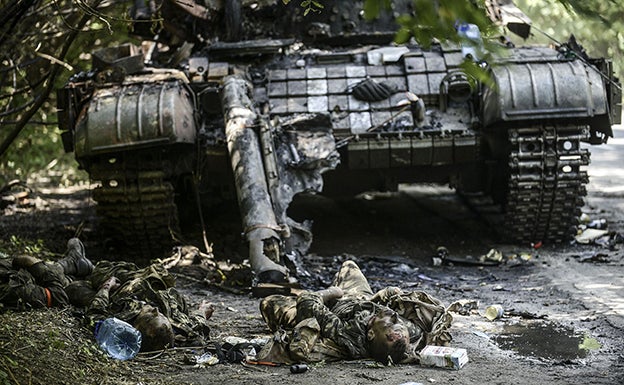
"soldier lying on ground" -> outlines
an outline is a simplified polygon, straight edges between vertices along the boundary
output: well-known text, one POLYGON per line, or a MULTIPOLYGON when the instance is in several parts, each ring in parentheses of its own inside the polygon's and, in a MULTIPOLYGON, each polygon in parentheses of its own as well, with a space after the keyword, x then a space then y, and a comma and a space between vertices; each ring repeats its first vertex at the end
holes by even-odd
POLYGON ((330 288, 316 292, 303 292, 295 298, 278 295, 269 296, 262 300, 260 307, 263 318, 275 336, 263 349, 257 358, 261 361, 269 361, 286 363, 346 359, 372 358, 384 364, 418 362, 418 352, 426 345, 448 345, 451 339, 448 331, 452 318, 440 301, 423 292, 417 291, 407 293, 396 287, 389 287, 373 294, 368 282, 354 261, 346 261, 342 265, 330 288))
POLYGON ((89 325, 94 326, 95 322, 113 316, 132 324, 142 333, 142 351, 157 350, 174 346, 174 335, 178 343, 199 343, 208 338, 209 329, 205 318, 199 314, 191 314, 184 298, 174 287, 175 279, 161 265, 153 264, 144 268, 138 268, 134 263, 122 262, 99 261, 95 266, 86 257, 83 244, 79 239, 73 238, 68 241, 68 250, 64 258, 56 262, 43 261, 38 258, 22 254, 10 260, 0 260, 0 302, 6 306, 20 309, 50 307, 63 307, 70 304, 86 308, 86 319, 89 325))

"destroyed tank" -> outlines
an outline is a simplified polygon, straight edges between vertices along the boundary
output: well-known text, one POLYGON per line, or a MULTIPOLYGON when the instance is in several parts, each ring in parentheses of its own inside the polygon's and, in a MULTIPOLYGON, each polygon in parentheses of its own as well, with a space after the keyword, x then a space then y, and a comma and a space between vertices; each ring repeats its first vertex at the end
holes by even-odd
MULTIPOLYGON (((588 58, 575 40, 555 47, 501 45, 502 53, 490 55, 485 62, 475 25, 459 24, 458 31, 472 38, 461 44, 433 44, 427 50, 415 44, 392 45, 397 28, 394 15, 413 12, 411 1, 395 2, 394 14, 384 13, 370 22, 361 18, 362 1, 325 1, 321 12, 307 12, 297 4, 225 1, 223 6, 165 1, 161 4, 164 26, 155 39, 148 23, 135 23, 133 33, 153 37, 140 48, 127 44, 93 53, 93 71, 74 75, 58 94, 60 123, 66 148, 99 186, 93 193, 102 228, 113 234, 120 243, 144 260, 162 256, 180 237, 179 204, 189 201, 204 209, 235 195, 255 282, 282 282, 291 279, 288 267, 307 252, 312 239, 310 222, 296 222, 286 214, 293 197, 301 193, 350 194, 372 190, 395 190, 400 183, 438 183, 452 186, 492 220, 508 241, 529 243, 566 241, 574 233, 588 180, 585 170, 591 156, 581 143, 602 144, 612 135, 611 125, 619 121, 621 95, 608 60, 588 58), (485 82, 466 70, 465 62, 474 63, 490 80, 485 82)), ((510 1, 486 1, 492 19, 525 38, 529 36, 530 22, 510 1)), ((155 11, 138 2, 132 13, 137 20, 148 20, 155 11)))

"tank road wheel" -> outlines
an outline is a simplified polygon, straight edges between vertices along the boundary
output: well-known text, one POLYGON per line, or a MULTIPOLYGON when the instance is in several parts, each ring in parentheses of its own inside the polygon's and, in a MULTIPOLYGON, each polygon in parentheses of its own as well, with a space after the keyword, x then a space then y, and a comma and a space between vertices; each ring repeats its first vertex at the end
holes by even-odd
MULTIPOLYGON (((487 174, 486 191, 493 202, 499 206, 500 211, 493 223, 506 240, 523 243, 552 242, 556 243, 568 240, 575 232, 586 192, 587 173, 581 169, 589 163, 589 151, 581 148, 581 141, 588 138, 589 134, 587 129, 576 127, 533 127, 529 128, 510 129, 508 132, 506 156, 498 154, 496 161, 486 161, 487 174)), ((473 205, 488 219, 492 219, 491 211, 484 210, 485 205, 473 205)))
POLYGON ((147 264, 150 260, 163 257, 164 253, 169 252, 174 243, 174 234, 180 234, 174 187, 162 169, 158 170, 144 167, 134 167, 126 162, 121 162, 123 167, 113 168, 110 164, 92 169, 92 179, 101 181, 101 186, 95 189, 93 195, 94 199, 97 203, 96 211, 100 221, 100 226, 104 233, 115 242, 114 247, 122 254, 131 257, 140 265, 147 264))

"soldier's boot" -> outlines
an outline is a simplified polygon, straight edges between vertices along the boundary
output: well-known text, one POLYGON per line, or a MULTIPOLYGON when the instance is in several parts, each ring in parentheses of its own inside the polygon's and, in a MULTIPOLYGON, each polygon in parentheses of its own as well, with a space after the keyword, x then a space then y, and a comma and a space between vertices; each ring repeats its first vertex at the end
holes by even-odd
POLYGON ((85 277, 92 273, 94 266, 90 260, 86 258, 84 244, 77 238, 71 238, 68 242, 66 256, 62 259, 58 261, 58 264, 62 266, 65 274, 80 277, 85 277))

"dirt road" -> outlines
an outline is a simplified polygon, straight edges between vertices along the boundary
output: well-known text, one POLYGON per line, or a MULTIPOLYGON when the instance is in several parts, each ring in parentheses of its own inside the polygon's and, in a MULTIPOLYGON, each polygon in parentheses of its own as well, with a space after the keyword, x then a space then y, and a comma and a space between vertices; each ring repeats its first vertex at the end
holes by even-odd
MULTIPOLYGON (((79 348, 80 354, 67 352, 72 346, 68 340, 60 347, 49 338, 50 332, 32 329, 38 318, 59 319, 73 316, 70 312, 36 312, 32 314, 4 314, 0 331, 0 384, 52 383, 119 384, 319 384, 323 383, 397 385, 412 382, 427 384, 622 384, 624 376, 624 262, 622 245, 568 245, 535 247, 499 244, 493 232, 448 189, 428 186, 408 187, 400 194, 367 196, 346 202, 335 202, 320 199, 308 202, 299 209, 313 217, 315 239, 310 257, 306 259, 305 266, 315 278, 309 285, 318 286, 328 282, 342 260, 349 258, 359 263, 375 289, 388 285, 427 291, 448 305, 459 300, 474 301, 475 309, 464 314, 454 313, 452 346, 466 348, 471 362, 458 371, 410 366, 379 367, 367 361, 312 365, 306 373, 292 375, 287 367, 249 367, 237 364, 197 367, 192 359, 198 352, 175 350, 156 356, 146 356, 121 364, 100 356, 90 348, 79 348), (505 258, 515 254, 517 259, 493 266, 479 266, 458 264, 434 266, 431 258, 439 246, 445 246, 452 258, 478 257, 493 248, 500 250, 505 258), (490 321, 484 317, 486 306, 499 303, 506 310, 502 318, 490 321), (59 364, 56 360, 63 361, 63 373, 53 369, 59 364)), ((38 191, 45 204, 40 209, 0 217, 2 238, 17 234, 26 239, 42 239, 48 247, 60 249, 79 223, 94 210, 87 191, 79 189, 67 192, 55 189, 38 191)), ((592 219, 605 219, 611 232, 624 233, 624 138, 624 130, 618 128, 615 139, 606 146, 593 147, 587 203, 583 211, 592 219)), ((179 285, 195 306, 203 300, 214 302, 216 310, 211 322, 213 341, 223 341, 228 335, 249 338, 268 335, 257 308, 258 300, 246 294, 231 294, 180 276, 179 285)), ((58 335, 70 336, 75 343, 92 346, 89 333, 66 321, 58 335)), ((107 257, 94 234, 88 232, 87 247, 94 259, 107 257)))

